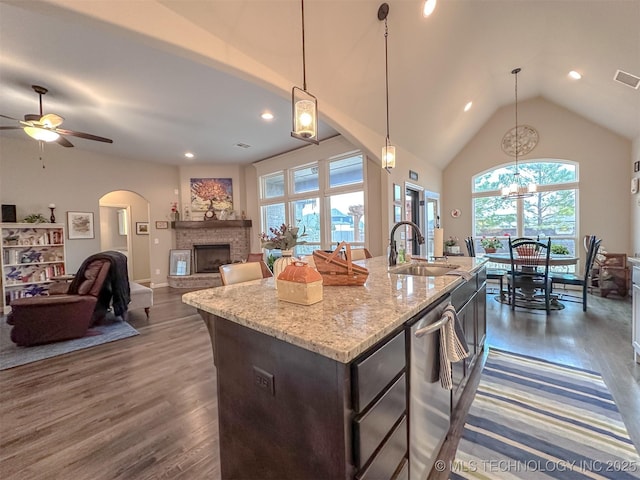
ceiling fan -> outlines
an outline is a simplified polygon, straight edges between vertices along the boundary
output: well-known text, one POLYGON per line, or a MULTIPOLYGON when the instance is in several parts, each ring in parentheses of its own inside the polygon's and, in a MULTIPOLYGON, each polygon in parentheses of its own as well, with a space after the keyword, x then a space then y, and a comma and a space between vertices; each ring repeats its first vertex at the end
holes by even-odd
POLYGON ((37 140, 48 142, 55 142, 65 147, 71 147, 75 146, 64 136, 71 136, 108 143, 113 143, 113 140, 106 138, 86 133, 59 128, 65 118, 53 113, 47 114, 43 114, 42 101, 42 96, 48 92, 48 89, 37 85, 32 85, 33 90, 39 95, 39 114, 25 114, 24 121, 5 115, 0 114, 1 117, 19 122, 21 126, 0 126, 0 130, 23 129, 26 134, 37 140))

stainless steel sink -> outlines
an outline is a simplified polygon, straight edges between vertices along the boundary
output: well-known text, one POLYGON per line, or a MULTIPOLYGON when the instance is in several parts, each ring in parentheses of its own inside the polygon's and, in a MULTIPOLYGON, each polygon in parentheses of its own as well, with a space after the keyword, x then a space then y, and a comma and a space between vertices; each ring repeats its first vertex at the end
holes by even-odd
POLYGON ((446 264, 446 265, 434 263, 412 263, 389 268, 389 273, 419 276, 442 276, 459 267, 458 265, 446 264))

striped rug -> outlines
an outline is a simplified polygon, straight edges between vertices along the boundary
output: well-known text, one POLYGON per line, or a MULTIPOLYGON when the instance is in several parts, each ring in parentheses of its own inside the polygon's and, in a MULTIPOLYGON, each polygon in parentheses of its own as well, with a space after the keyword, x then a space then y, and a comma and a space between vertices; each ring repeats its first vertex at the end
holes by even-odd
POLYGON ((640 458, 631 440, 612 396, 599 373, 521 355, 491 349, 482 373, 478 390, 470 409, 455 459, 451 467, 451 479, 640 479, 640 458))

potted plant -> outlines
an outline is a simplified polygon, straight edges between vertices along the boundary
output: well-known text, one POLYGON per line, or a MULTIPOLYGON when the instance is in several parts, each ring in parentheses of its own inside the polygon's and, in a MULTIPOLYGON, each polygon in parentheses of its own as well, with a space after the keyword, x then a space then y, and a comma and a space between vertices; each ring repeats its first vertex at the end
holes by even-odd
POLYGON ((276 258, 273 263, 272 269, 275 278, 290 264, 294 261, 293 256, 293 248, 297 245, 307 243, 299 238, 306 236, 304 226, 301 234, 299 227, 293 227, 284 223, 278 228, 270 227, 268 234, 263 232, 259 235, 261 242, 261 247, 271 250, 275 249, 279 249, 282 255, 280 258, 276 258))
POLYGON ((551 247, 551 254, 563 255, 567 255, 570 253, 568 248, 566 246, 557 244, 552 244, 551 247))
POLYGON ((444 242, 444 244, 446 248, 447 253, 457 254, 460 253, 460 248, 458 245, 458 237, 453 236, 449 236, 444 242))
POLYGON ((480 242, 486 253, 495 253, 498 248, 502 248, 502 244, 500 240, 496 237, 482 237, 480 242))

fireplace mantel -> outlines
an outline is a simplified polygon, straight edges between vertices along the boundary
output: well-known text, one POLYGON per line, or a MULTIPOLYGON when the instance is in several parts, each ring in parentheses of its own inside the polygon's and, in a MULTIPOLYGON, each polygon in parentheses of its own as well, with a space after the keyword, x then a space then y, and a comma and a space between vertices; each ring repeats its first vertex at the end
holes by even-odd
POLYGON ((204 220, 202 221, 179 221, 171 222, 171 227, 175 229, 188 229, 231 228, 248 228, 252 226, 252 220, 204 220))

